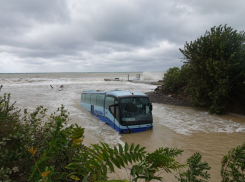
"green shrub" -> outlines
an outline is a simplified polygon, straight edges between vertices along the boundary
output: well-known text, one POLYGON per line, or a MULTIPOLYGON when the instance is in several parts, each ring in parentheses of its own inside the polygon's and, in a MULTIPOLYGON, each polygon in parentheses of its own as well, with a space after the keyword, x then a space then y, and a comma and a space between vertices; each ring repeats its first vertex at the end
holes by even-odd
POLYGON ((245 35, 244 31, 239 33, 230 27, 220 25, 220 26, 212 28, 199 38, 184 45, 184 49, 179 49, 183 55, 184 64, 180 69, 175 67, 168 70, 164 78, 164 86, 166 91, 186 95, 192 103, 209 107, 211 113, 222 114, 226 112, 227 108, 231 105, 239 103, 240 107, 244 108, 245 98, 245 43, 244 45, 245 35))
POLYGON ((172 67, 174 68, 169 68, 165 74, 164 75, 164 80, 163 78, 164 84, 164 90, 165 92, 176 93, 180 87, 180 69, 177 67, 172 67))
POLYGON ((230 150, 228 153, 228 155, 223 157, 222 161, 221 174, 222 178, 222 182, 238 181, 240 182, 245 181, 245 142, 244 144, 235 148, 230 150))
POLYGON ((210 174, 206 171, 212 169, 209 167, 207 162, 201 162, 202 157, 203 156, 198 153, 196 153, 189 158, 188 158, 187 162, 188 166, 188 170, 186 172, 180 173, 179 177, 175 177, 181 182, 208 182, 204 179, 208 179, 210 178, 210 174))
POLYGON ((185 94, 185 88, 187 84, 189 71, 188 67, 185 65, 181 67, 181 69, 177 67, 169 68, 165 74, 164 75, 163 82, 164 80, 163 90, 165 93, 169 93, 176 94, 182 96, 186 95, 185 94))
POLYGON ((57 113, 52 113, 49 117, 45 114, 47 110, 41 106, 37 107, 35 111, 29 113, 25 108, 21 118, 20 111, 13 106, 16 103, 10 104, 10 95, 7 97, 5 93, 4 96, 0 98, 0 124, 4 127, 0 127, 1 134, 0 143, 0 179, 4 180, 19 181, 26 181, 29 174, 30 176, 30 181, 34 181, 32 179, 35 173, 35 167, 31 167, 34 165, 31 155, 27 150, 31 147, 39 148, 36 154, 36 158, 46 162, 40 162, 40 167, 43 171, 46 166, 53 166, 56 172, 61 173, 67 171, 65 168, 69 163, 69 154, 71 155, 73 151, 70 151, 70 148, 72 140, 69 136, 72 131, 71 128, 74 126, 65 127, 69 120, 68 115, 69 114, 62 105, 57 111, 57 113), (53 159, 49 159, 51 155, 53 159))

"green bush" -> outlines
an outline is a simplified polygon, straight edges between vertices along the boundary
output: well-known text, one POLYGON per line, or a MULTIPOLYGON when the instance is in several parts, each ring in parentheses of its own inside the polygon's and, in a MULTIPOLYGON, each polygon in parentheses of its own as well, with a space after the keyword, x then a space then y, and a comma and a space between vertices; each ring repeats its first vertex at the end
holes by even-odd
POLYGON ((176 93, 180 88, 180 69, 177 67, 172 67, 174 68, 169 68, 165 74, 164 75, 164 90, 165 92, 176 93))
POLYGON ((176 68, 170 68, 164 78, 166 88, 176 93, 183 92, 190 99, 192 103, 209 107, 211 113, 215 113, 220 114, 225 113, 228 107, 239 102, 239 106, 244 108, 245 98, 245 44, 244 45, 245 37, 244 31, 239 33, 230 27, 220 25, 220 26, 212 28, 199 38, 184 45, 184 49, 180 49, 180 50, 184 57, 183 58, 184 64, 180 70, 176 68), (182 71, 184 76, 179 76, 182 71))
POLYGON ((207 162, 201 162, 202 156, 201 154, 197 153, 196 153, 189 158, 188 158, 187 162, 188 166, 188 170, 186 172, 180 173, 179 177, 175 177, 181 182, 208 182, 203 179, 208 179, 210 178, 210 174, 206 171, 212 169, 209 167, 207 162))
POLYGON ((239 181, 245 181, 245 142, 244 144, 235 148, 230 150, 228 153, 228 155, 223 157, 222 161, 221 174, 222 178, 222 182, 239 181))
POLYGON ((166 93, 170 93, 179 95, 184 96, 185 94, 185 87, 187 83, 188 79, 188 75, 189 71, 187 66, 185 65, 184 64, 181 68, 181 69, 177 67, 169 68, 165 74, 164 75, 163 81, 164 81, 163 91, 166 93))
POLYGON ((64 168, 70 163, 68 155, 71 154, 70 148, 72 140, 69 136, 73 127, 65 127, 69 119, 67 112, 62 105, 57 111, 57 114, 53 112, 49 117, 45 114, 47 110, 41 106, 37 107, 35 111, 30 113, 29 114, 26 108, 21 116, 20 111, 15 109, 14 104, 16 103, 10 104, 10 95, 4 94, 4 97, 0 97, 0 124, 4 127, 0 127, 0 167, 1 165, 0 179, 15 181, 26 181, 29 174, 30 178, 30 181, 36 181, 32 179, 36 174, 36 168, 32 167, 34 163, 28 149, 33 146, 38 149, 35 156, 44 162, 40 162, 40 167, 43 171, 46 166, 53 166, 57 172, 61 173, 67 171, 69 171, 64 168))

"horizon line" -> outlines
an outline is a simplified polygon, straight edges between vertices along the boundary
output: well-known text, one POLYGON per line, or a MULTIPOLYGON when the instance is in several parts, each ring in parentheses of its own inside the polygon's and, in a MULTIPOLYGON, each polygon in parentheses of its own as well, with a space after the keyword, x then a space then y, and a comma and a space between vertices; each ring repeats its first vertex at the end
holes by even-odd
POLYGON ((0 73, 1 74, 40 74, 55 73, 132 73, 143 72, 141 73, 146 72, 165 72, 163 71, 121 71, 123 72, 117 71, 113 71, 109 72, 16 72, 4 73, 0 73))

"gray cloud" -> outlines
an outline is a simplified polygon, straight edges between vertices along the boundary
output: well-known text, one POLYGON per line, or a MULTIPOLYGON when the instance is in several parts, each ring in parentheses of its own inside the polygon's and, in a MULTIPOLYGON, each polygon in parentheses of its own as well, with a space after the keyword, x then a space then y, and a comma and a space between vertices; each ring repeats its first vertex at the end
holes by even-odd
POLYGON ((178 49, 183 47, 186 41, 194 40, 202 35, 212 27, 226 24, 239 31, 245 30, 245 26, 243 22, 245 2, 238 0, 234 0, 231 2, 227 0, 206 1, 196 0, 176 0, 172 1, 162 0, 134 0, 130 1, 96 0, 90 1, 82 0, 78 1, 74 0, 55 0, 51 1, 21 0, 17 1, 1 0, 0 13, 0 72, 34 72, 81 71, 162 71, 174 66, 181 66, 182 62, 178 59, 182 56, 178 49))

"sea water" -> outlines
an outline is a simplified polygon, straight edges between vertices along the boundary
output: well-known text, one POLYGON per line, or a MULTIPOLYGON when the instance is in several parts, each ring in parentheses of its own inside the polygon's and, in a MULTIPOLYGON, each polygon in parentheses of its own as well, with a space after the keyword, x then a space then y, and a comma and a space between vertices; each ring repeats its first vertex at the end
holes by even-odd
MULTIPOLYGON (((57 108, 63 104, 70 113, 71 120, 69 124, 76 123, 85 128, 85 144, 96 143, 100 141, 106 142, 111 145, 124 144, 125 142, 132 143, 139 143, 143 146, 147 147, 147 151, 153 151, 160 147, 176 147, 185 150, 184 154, 179 160, 186 164, 186 159, 195 152, 200 152, 203 156, 210 164, 212 168, 211 173, 211 181, 220 181, 220 162, 223 156, 232 148, 242 144, 245 140, 245 117, 240 115, 227 115, 223 116, 211 115, 207 110, 197 108, 173 106, 161 104, 153 104, 153 114, 154 126, 153 130, 139 133, 127 134, 122 135, 117 132, 99 120, 84 109, 80 105, 81 92, 87 90, 112 90, 116 89, 123 90, 137 91, 145 93, 153 91, 156 87, 155 85, 129 82, 128 79, 132 80, 138 74, 140 74, 140 80, 146 80, 157 81, 163 79, 163 72, 150 72, 136 73, 44 73, 22 74, 0 74, 0 85, 4 85, 0 93, 1 97, 5 93, 10 93, 12 102, 17 101, 16 105, 19 109, 28 108, 31 112, 37 107, 41 105, 48 109, 49 114, 55 112, 57 108), (104 81, 105 78, 110 79, 118 78, 122 81, 104 81)), ((125 178, 125 174, 120 172, 122 178, 125 178)), ((169 178, 169 181, 177 181, 173 178, 169 178)))
MULTIPOLYGON (((152 91, 157 86, 142 84, 136 84, 127 81, 128 79, 132 80, 137 74, 141 75, 141 80, 144 80, 143 73, 33 73, 31 74, 0 74, 0 83, 3 87, 0 94, 7 93, 11 93, 11 101, 17 101, 16 105, 20 108, 28 108, 31 112, 37 107, 41 105, 48 109, 48 113, 52 113, 63 104, 70 113, 71 123, 77 123, 84 127, 87 133, 90 133, 89 138, 96 142, 100 140, 113 144, 122 143, 120 136, 117 132, 100 121, 95 117, 92 116, 82 108, 80 106, 81 92, 87 90, 113 90, 117 89, 122 90, 129 90, 143 92, 143 93, 152 91), (120 78, 121 81, 104 81, 105 78, 120 78)), ((147 73, 147 80, 151 80, 156 79, 156 76, 147 73)), ((163 79, 161 73, 158 79, 163 79)))

